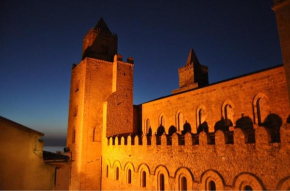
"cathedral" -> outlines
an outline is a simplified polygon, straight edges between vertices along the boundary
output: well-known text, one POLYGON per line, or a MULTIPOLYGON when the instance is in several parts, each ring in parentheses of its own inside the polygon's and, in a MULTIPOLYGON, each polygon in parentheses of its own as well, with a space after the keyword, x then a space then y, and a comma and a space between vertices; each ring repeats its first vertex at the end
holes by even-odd
POLYGON ((82 59, 79 64, 72 66, 67 139, 67 152, 70 158, 69 189, 74 190, 290 190, 290 104, 289 100, 290 90, 290 0, 275 0, 272 8, 276 15, 283 60, 283 65, 265 69, 210 85, 208 79, 208 67, 199 63, 198 57, 193 50, 189 51, 188 58, 183 67, 178 69, 179 79, 179 87, 170 95, 138 105, 133 105, 133 79, 134 59, 130 57, 126 59, 117 53, 118 36, 112 33, 102 17, 95 27, 88 31, 83 40, 82 59))

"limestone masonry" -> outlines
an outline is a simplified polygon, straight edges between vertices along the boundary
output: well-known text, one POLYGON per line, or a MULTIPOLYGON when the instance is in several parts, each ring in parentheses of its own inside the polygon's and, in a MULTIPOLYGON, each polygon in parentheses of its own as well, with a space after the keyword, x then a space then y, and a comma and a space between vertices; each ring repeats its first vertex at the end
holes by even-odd
POLYGON ((123 59, 121 55, 117 53, 118 36, 112 33, 102 18, 95 27, 88 32, 83 41, 83 53, 82 60, 78 65, 74 65, 72 69, 67 140, 68 153, 71 159, 70 178, 69 189, 74 190, 231 190, 290 190, 290 106, 289 102, 290 88, 290 0, 275 0, 273 8, 276 14, 283 59, 283 65, 267 69, 213 84, 208 84, 208 67, 200 64, 193 50, 190 50, 187 61, 184 66, 178 69, 179 77, 179 88, 174 90, 171 95, 138 105, 133 105, 133 74, 134 62, 133 58, 123 59))

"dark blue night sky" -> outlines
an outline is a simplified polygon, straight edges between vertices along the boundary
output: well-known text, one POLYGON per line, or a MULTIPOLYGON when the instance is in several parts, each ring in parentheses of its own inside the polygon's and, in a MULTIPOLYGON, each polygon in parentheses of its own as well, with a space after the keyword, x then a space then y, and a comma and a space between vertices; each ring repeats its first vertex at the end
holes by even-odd
POLYGON ((0 115, 44 133, 46 138, 45 145, 60 144, 57 140, 65 137, 67 125, 71 65, 79 62, 81 58, 82 40, 87 31, 95 25, 102 16, 105 20, 111 31, 117 33, 119 38, 118 53, 123 55, 124 61, 128 57, 133 57, 135 61, 134 78, 134 104, 139 104, 163 96, 171 94, 172 90, 178 88, 178 68, 185 65, 190 48, 194 49, 201 64, 209 66, 209 79, 212 83, 277 65, 282 64, 278 33, 276 25, 275 15, 271 8, 273 0, 187 0, 170 1, 154 0, 121 0, 106 0, 102 1, 94 0, 83 0, 79 1, 69 0, 0 0, 0 115), (50 138, 54 138, 53 143, 50 138))

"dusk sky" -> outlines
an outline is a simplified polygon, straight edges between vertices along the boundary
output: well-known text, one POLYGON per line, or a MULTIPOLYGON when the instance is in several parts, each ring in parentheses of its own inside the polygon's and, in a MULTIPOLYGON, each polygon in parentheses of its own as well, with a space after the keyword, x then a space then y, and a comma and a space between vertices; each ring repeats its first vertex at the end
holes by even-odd
POLYGON ((123 55, 124 61, 128 57, 134 57, 134 104, 139 104, 162 96, 171 95, 171 91, 178 88, 178 68, 185 65, 189 51, 193 48, 201 64, 209 66, 209 83, 216 82, 270 67, 282 64, 280 47, 275 15, 271 8, 273 4, 272 0, 180 0, 176 1, 148 0, 101 0, 0 0, 0 115, 16 122, 32 128, 45 134, 45 145, 64 145, 66 141, 58 142, 65 139, 67 127, 71 69, 73 63, 79 63, 81 59, 82 41, 86 33, 103 17, 111 31, 118 34, 118 53, 123 55))

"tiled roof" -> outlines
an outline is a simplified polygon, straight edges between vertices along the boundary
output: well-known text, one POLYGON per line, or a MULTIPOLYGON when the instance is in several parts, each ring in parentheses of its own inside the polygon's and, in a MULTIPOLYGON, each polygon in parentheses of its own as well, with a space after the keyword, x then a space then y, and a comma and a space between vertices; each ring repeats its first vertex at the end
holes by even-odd
POLYGON ((65 155, 59 154, 54 153, 46 151, 43 151, 43 159, 46 160, 61 160, 65 161, 69 160, 69 157, 65 155))

